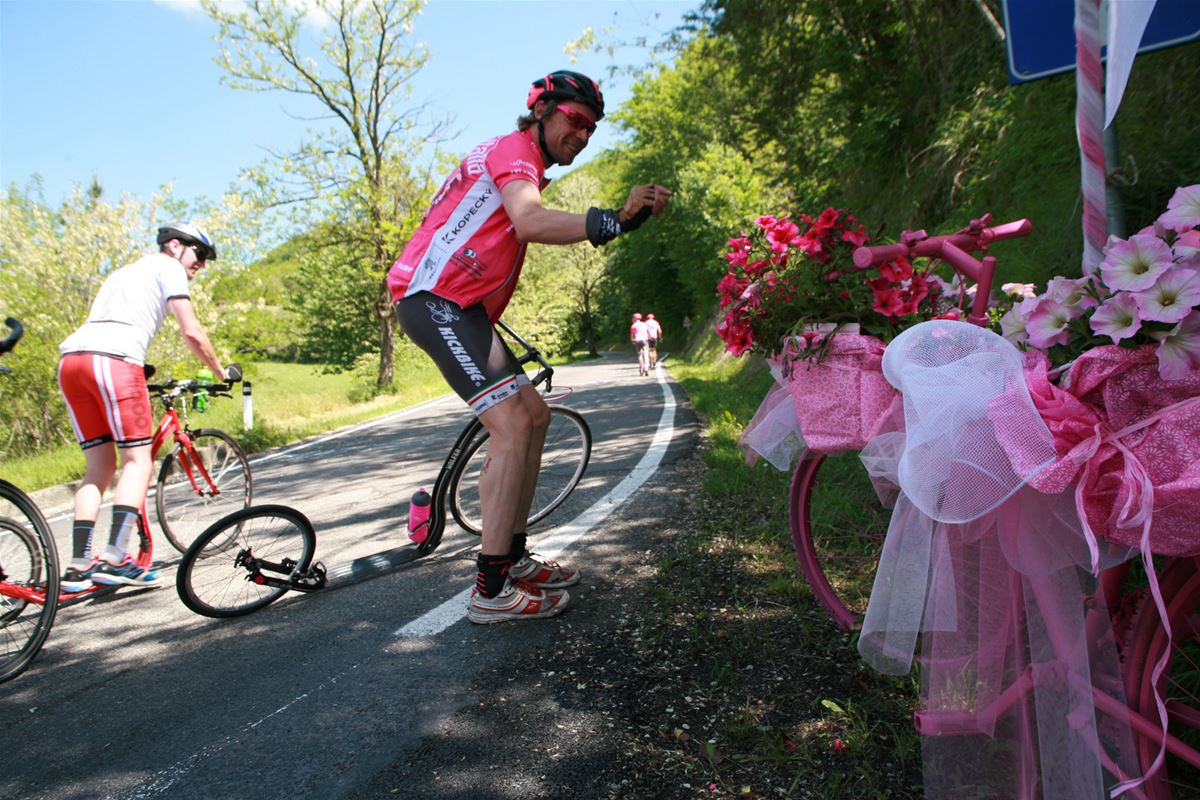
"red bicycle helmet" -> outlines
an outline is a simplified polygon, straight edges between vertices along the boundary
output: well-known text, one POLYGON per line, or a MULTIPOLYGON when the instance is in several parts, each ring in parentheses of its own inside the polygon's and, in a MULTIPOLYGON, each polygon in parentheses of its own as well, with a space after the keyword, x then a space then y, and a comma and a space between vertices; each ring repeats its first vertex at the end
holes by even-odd
POLYGON ((533 83, 527 95, 527 108, 531 109, 540 100, 563 99, 581 102, 592 108, 598 121, 604 117, 604 99, 597 83, 583 74, 566 70, 559 70, 537 79, 533 83))

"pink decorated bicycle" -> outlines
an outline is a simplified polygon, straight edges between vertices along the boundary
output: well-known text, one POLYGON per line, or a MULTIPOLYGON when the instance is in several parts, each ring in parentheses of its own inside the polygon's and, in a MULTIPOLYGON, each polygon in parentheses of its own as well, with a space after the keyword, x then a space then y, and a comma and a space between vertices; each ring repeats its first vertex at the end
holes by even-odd
MULTIPOLYGON (((796 403, 808 453, 797 464, 791 481, 788 503, 791 538, 800 569, 819 602, 838 626, 847 631, 858 629, 869 598, 869 577, 875 572, 891 513, 880 501, 860 456, 862 447, 881 432, 901 426, 899 397, 880 371, 885 344, 875 337, 840 333, 833 336, 823 363, 797 366, 789 377, 792 395, 805 401, 796 403), (842 392, 829 391, 831 386, 842 387, 842 392)), ((988 214, 949 236, 928 236, 923 230, 905 234, 901 243, 861 249, 855 253, 855 266, 864 270, 900 257, 939 259, 976 286, 973 299, 964 291, 958 296, 963 317, 977 325, 985 324, 996 262, 995 256, 974 257, 995 241, 1028 235, 1033 226, 1025 219, 993 227, 988 214)))
MULTIPOLYGON (((1059 371, 983 328, 996 261, 971 255, 996 240, 1029 232, 1027 222, 989 228, 986 217, 949 238, 907 233, 899 244, 859 249, 854 260, 861 269, 902 256, 939 257, 977 285, 966 321, 934 321, 908 330, 890 344, 854 333, 831 336, 824 362, 792 370, 788 387, 810 456, 795 468, 789 499, 792 538, 801 570, 831 617, 846 630, 861 630, 858 649, 879 671, 906 675, 915 659, 921 666, 923 704, 914 721, 924 737, 926 796, 933 797, 1200 797, 1200 596, 1194 475, 1200 418, 1200 374, 1164 384, 1149 348, 1098 347, 1059 371), (872 591, 859 588, 874 574, 872 591)), ((766 403, 755 421, 770 421, 766 403)))

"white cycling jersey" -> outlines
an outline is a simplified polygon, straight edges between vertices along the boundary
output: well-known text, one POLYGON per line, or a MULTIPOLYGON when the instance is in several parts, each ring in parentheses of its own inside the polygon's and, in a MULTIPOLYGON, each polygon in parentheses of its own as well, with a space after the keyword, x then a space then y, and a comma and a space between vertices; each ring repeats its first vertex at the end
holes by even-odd
POLYGON ((146 351, 168 313, 168 302, 174 298, 190 298, 187 274, 180 261, 164 253, 155 253, 144 257, 113 272, 104 282, 93 303, 86 322, 59 345, 60 353, 90 352, 108 354, 139 363, 144 363, 146 351))

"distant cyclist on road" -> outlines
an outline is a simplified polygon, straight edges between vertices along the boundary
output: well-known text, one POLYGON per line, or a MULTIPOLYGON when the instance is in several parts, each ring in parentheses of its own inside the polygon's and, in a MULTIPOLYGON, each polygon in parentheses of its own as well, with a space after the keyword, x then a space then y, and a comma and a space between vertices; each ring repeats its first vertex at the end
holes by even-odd
POLYGON ((649 371, 649 329, 640 312, 634 312, 633 321, 630 328, 630 338, 637 350, 639 371, 639 376, 647 375, 649 371))
POLYGON ((214 242, 198 225, 181 221, 158 228, 157 242, 161 249, 111 273, 102 284, 85 323, 61 343, 58 382, 67 405, 75 435, 84 452, 86 470, 75 496, 72 555, 60 585, 65 592, 80 592, 94 584, 156 586, 160 584, 158 573, 138 566, 129 555, 135 546, 141 507, 145 500, 153 464, 151 454, 154 420, 143 367, 146 351, 169 311, 175 317, 188 348, 223 382, 227 376, 191 303, 188 284, 207 262, 217 258, 214 242), (115 476, 117 450, 121 450, 122 472, 113 494, 112 524, 107 546, 101 555, 93 549, 94 530, 104 492, 115 476))
POLYGON ((662 337, 662 329, 660 324, 656 319, 654 313, 648 313, 646 319, 647 335, 648 333, 647 345, 650 369, 654 369, 657 364, 657 347, 662 337))
POLYGON ((527 549, 526 530, 550 411, 494 328, 514 292, 528 243, 569 244, 586 240, 596 247, 636 228, 665 209, 672 192, 656 184, 634 186, 621 209, 590 208, 584 215, 543 208, 540 194, 548 183, 544 173, 552 164, 569 165, 587 145, 604 113, 604 100, 596 82, 576 72, 557 71, 535 80, 526 97, 527 114, 518 118, 516 131, 479 144, 444 182, 420 226, 387 276, 401 329, 435 361, 451 388, 470 405, 490 435, 487 461, 480 479, 483 532, 475 586, 469 600, 468 619, 479 624, 560 614, 570 602, 566 588, 579 582, 580 571, 533 556, 527 549))

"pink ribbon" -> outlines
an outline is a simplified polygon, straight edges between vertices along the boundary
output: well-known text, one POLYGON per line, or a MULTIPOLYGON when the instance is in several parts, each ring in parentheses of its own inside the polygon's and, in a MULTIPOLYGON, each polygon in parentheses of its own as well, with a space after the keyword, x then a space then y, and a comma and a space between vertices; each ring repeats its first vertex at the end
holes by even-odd
POLYGON ((1172 404, 1116 432, 1102 434, 1100 422, 1094 426, 1092 436, 1076 445, 1067 456, 1073 460, 1084 462, 1084 468, 1075 490, 1076 505, 1091 558, 1092 573, 1099 575, 1099 547, 1096 535, 1090 525, 1084 504, 1084 492, 1092 475, 1095 455, 1103 444, 1110 444, 1118 450, 1123 458, 1121 483, 1125 489, 1125 499, 1115 518, 1118 527, 1142 526, 1139 547, 1154 603, 1167 635, 1167 646, 1153 668, 1152 681, 1161 730, 1159 750, 1150 768, 1139 778, 1122 782, 1111 791, 1110 796, 1115 797, 1142 784, 1160 768, 1165 758, 1165 748, 1168 729, 1168 718, 1164 699, 1158 687, 1160 677, 1165 670, 1173 636, 1153 561, 1150 545, 1150 536, 1153 518, 1154 488, 1148 472, 1122 439, 1159 421, 1172 414, 1200 403, 1200 395, 1172 404))

